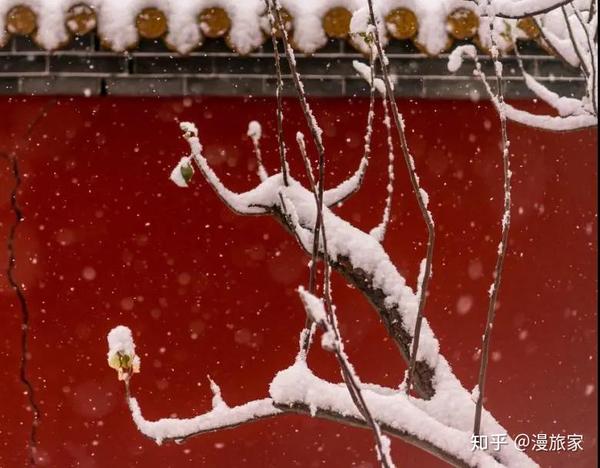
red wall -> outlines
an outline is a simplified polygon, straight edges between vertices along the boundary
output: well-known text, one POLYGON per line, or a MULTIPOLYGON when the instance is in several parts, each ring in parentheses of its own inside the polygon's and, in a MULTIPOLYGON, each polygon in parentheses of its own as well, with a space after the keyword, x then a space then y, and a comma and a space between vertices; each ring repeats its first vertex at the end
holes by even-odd
MULTIPOLYGON (((177 118, 196 121, 210 162, 231 187, 242 190, 256 183, 251 145, 245 136, 248 120, 259 119, 265 125, 265 158, 270 169, 276 167, 273 101, 261 99, 59 99, 24 142, 25 128, 51 99, 0 99, 0 151, 16 151, 25 180, 18 197, 26 218, 17 235, 18 278, 24 284, 32 316, 30 374, 44 415, 39 430, 41 465, 53 467, 303 466, 376 466, 368 432, 302 416, 287 416, 197 438, 183 445, 158 446, 137 433, 124 405, 123 390, 106 364, 106 332, 119 323, 134 329, 143 371, 132 382, 147 417, 190 416, 209 409, 211 396, 206 377, 207 373, 221 385, 225 399, 231 405, 266 396, 272 375, 292 362, 304 316, 293 289, 307 280, 306 258, 291 238, 271 219, 237 217, 227 210, 199 176, 190 190, 179 189, 168 180, 169 171, 187 149, 176 124, 177 118)), ((511 433, 583 433, 584 452, 532 454, 543 466, 596 467, 596 280, 597 188, 596 131, 552 134, 511 125, 514 180, 514 222, 494 336, 487 405, 511 433)), ((478 364, 474 356, 484 326, 487 294, 497 247, 502 196, 498 121, 488 104, 422 100, 401 102, 409 130, 409 140, 436 221, 438 241, 427 315, 455 372, 469 389, 475 384, 478 364)), ((0 344, 0 467, 23 466, 31 417, 18 376, 20 313, 14 294, 8 287, 3 266, 0 280, 1 339, 0 344)), ((372 310, 358 294, 335 277, 334 294, 349 352, 363 380, 394 386, 400 382, 405 367, 372 310)), ((366 101, 313 100, 324 132, 332 184, 355 168, 360 157, 366 101)), ((394 222, 384 244, 412 285, 424 250, 425 231, 398 154, 394 222)), ((386 172, 384 137, 380 124, 375 134, 375 151, 362 192, 337 211, 366 230, 378 223, 382 211, 386 172)), ((6 239, 12 216, 8 202, 12 181, 6 161, 0 160, 0 239, 6 239)), ((440 462, 396 440, 392 451, 400 466, 440 466, 440 462)), ((318 349, 310 361, 321 376, 338 379, 334 357, 318 349)), ((289 101, 286 123, 290 136, 304 124, 296 103, 289 101)), ((295 148, 289 150, 296 175, 301 173, 295 148)), ((1 248, 0 264, 7 265, 6 248, 1 248)))

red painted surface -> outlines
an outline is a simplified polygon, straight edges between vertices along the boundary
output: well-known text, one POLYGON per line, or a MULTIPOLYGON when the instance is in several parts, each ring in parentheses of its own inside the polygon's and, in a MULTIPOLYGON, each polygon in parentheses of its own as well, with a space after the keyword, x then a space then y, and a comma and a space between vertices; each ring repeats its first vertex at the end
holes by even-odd
MULTIPOLYGON (((193 415, 210 407, 207 373, 220 384, 230 405, 266 396, 272 375, 292 362, 304 316, 293 289, 307 280, 306 259, 292 239, 271 219, 237 217, 225 208, 199 176, 190 190, 179 189, 168 180, 169 171, 186 149, 175 120, 195 120, 211 163, 230 186, 238 190, 256 183, 251 145, 244 135, 249 119, 265 122, 265 158, 270 168, 276 168, 273 101, 255 99, 60 99, 36 125, 29 141, 21 137, 49 99, 1 99, 0 104, 0 151, 16 151, 25 180, 18 197, 26 218, 17 233, 18 277, 24 285, 32 316, 30 372, 44 416, 39 429, 40 465, 52 467, 182 467, 376 466, 369 433, 302 416, 286 416, 191 440, 187 444, 159 447, 135 431, 114 371, 106 365, 106 332, 119 323, 133 328, 143 367, 132 383, 148 418, 193 415)), ((597 188, 596 131, 552 134, 511 125, 514 180, 514 223, 493 342, 487 405, 511 433, 583 433, 584 451, 576 453, 531 453, 543 466, 596 467, 596 278, 597 188)), ((467 388, 475 384, 477 365, 474 355, 484 326, 487 295, 497 246, 502 195, 498 122, 491 107, 468 102, 417 101, 401 103, 410 130, 409 139, 437 226, 438 242, 427 314, 444 353, 467 388)), ((0 467, 24 466, 31 415, 18 376, 20 315, 13 292, 7 287, 3 266, 0 287, 1 334, 0 347, 0 467)), ((334 294, 351 357, 363 379, 391 386, 399 384, 405 367, 365 300, 335 277, 334 294)), ((330 160, 328 181, 339 181, 356 167, 360 156, 366 101, 315 100, 330 160)), ((393 224, 384 244, 412 285, 424 250, 425 230, 408 187, 406 172, 399 157, 393 224)), ((375 135, 375 150, 363 190, 337 211, 363 229, 373 227, 381 216, 386 176, 383 132, 380 124, 375 135)), ((12 182, 6 161, 0 161, 0 239, 6 239, 12 217, 7 200, 12 182)), ((396 440, 392 451, 400 466, 439 466, 439 461, 396 440)), ((321 376, 338 379, 334 358, 320 349, 310 359, 321 376)), ((286 122, 290 136, 304 124, 296 103, 289 101, 286 122)), ((297 152, 289 149, 295 173, 300 174, 297 152)), ((7 263, 6 248, 1 248, 0 263, 7 263)))

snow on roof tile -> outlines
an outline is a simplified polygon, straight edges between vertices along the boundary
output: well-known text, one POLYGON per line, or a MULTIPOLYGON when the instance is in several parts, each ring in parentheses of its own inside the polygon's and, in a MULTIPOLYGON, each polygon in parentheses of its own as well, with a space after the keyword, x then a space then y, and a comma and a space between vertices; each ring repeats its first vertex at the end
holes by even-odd
MULTIPOLYGON (((120 51, 135 48, 141 38, 157 39, 162 38, 168 47, 183 55, 200 47, 206 38, 223 36, 231 49, 242 55, 248 54, 265 42, 268 25, 264 0, 12 0, 0 0, 0 47, 13 35, 31 36, 40 47, 49 50, 65 47, 73 36, 96 29, 104 48, 120 51)), ((471 40, 483 49, 487 47, 488 27, 486 19, 478 16, 475 3, 464 0, 375 0, 376 13, 385 25, 385 42, 396 37, 411 39, 418 48, 430 55, 436 55, 449 49, 455 40, 471 40)), ((343 38, 359 49, 360 43, 350 32, 350 18, 366 14, 366 0, 279 0, 289 21, 294 46, 302 52, 311 53, 323 47, 331 37, 343 38)), ((536 33, 535 25, 521 21, 497 18, 502 22, 508 21, 519 26, 515 29, 522 38, 534 38, 536 33)))

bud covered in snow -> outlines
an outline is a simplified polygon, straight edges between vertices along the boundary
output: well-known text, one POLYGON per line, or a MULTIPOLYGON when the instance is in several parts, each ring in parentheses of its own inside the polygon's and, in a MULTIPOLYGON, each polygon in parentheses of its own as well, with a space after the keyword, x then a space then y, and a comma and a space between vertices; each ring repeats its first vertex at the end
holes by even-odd
POLYGON ((109 349, 108 354, 108 363, 111 368, 117 370, 119 380, 128 380, 132 374, 140 372, 140 359, 135 353, 135 345, 133 341, 131 330, 127 327, 123 326, 117 326, 110 331, 107 337, 109 349))
POLYGON ((187 157, 183 157, 178 164, 171 173, 170 178, 174 183, 180 187, 187 187, 192 178, 194 173, 194 169, 192 165, 191 158, 187 157))

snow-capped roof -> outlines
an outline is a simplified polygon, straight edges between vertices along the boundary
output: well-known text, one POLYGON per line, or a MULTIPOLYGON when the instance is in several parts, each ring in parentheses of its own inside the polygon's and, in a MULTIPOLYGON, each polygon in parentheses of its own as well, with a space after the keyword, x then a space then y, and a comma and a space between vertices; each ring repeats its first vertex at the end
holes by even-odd
MULTIPOLYGON (((248 54, 265 42, 268 23, 264 0, 0 0, 0 47, 14 35, 31 36, 40 47, 49 50, 65 47, 73 36, 96 30, 105 48, 120 51, 134 48, 141 38, 162 39, 168 47, 181 54, 186 54, 200 47, 206 38, 223 36, 231 49, 241 54, 248 54)), ((455 40, 471 40, 485 49, 488 26, 485 19, 478 16, 476 3, 464 0, 375 0, 376 13, 385 25, 386 41, 393 38, 411 40, 421 50, 430 55, 436 55, 447 50, 455 40)), ((354 45, 357 41, 351 33, 351 22, 365 13, 366 0, 280 0, 291 31, 294 46, 302 52, 312 53, 324 46, 331 37, 344 38, 354 45)), ((535 24, 497 18, 498 21, 512 21, 521 36, 533 38, 537 34, 535 24)))

